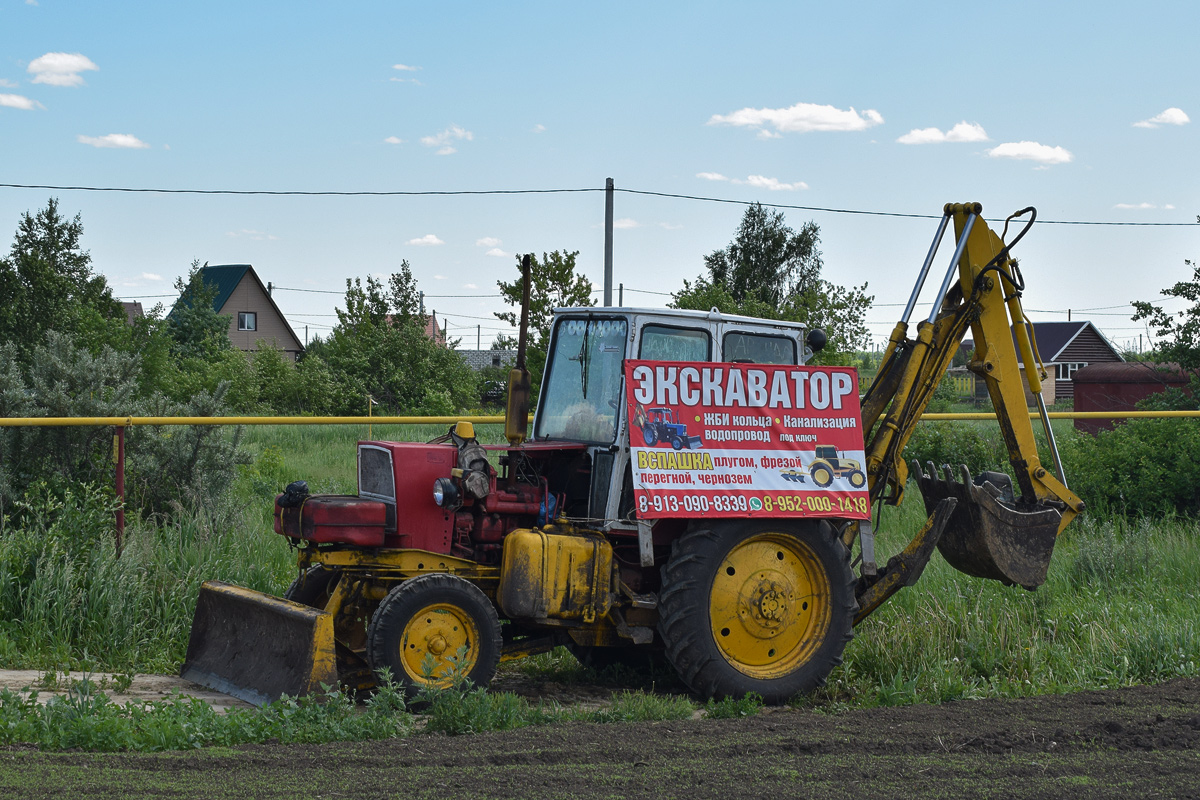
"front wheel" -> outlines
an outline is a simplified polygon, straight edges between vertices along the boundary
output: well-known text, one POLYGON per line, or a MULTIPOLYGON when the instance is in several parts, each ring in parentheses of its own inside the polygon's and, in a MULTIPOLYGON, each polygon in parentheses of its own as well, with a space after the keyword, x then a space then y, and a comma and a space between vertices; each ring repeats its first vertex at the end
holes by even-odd
POLYGON ((643 437, 647 447, 652 447, 656 445, 658 441, 657 431, 652 425, 648 424, 642 428, 643 437))
POLYGON ((683 439, 679 436, 674 436, 671 440, 671 445, 674 450, 679 450, 683 449, 684 445, 683 439))
POLYGON ((854 470, 848 475, 849 482, 852 487, 858 489, 862 488, 866 483, 866 478, 863 472, 859 470, 854 470))
POLYGON ((412 697, 422 688, 448 688, 459 675, 477 686, 488 686, 499 663, 502 645, 500 623, 494 605, 478 587, 459 577, 441 573, 424 575, 404 581, 386 596, 372 618, 367 635, 367 651, 371 666, 378 672, 388 668, 394 681, 412 697))
POLYGON ((769 704, 780 704, 796 694, 809 692, 822 685, 852 636, 852 621, 857 608, 847 550, 827 523, 778 521, 716 523, 691 529, 673 544, 671 557, 663 571, 659 631, 666 645, 667 657, 686 684, 701 696, 736 697, 755 691, 769 704))

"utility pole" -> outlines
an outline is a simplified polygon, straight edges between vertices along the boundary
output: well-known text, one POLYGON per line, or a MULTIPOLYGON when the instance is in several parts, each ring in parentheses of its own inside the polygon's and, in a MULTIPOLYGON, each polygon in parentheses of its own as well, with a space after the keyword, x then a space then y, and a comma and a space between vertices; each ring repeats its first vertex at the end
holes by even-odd
POLYGON ((624 306, 623 299, 623 283, 619 284, 618 301, 618 306, 622 307, 624 306))
POLYGON ((477 350, 481 350, 481 324, 477 324, 477 350))
POLYGON ((610 176, 606 181, 605 204, 604 297, 604 306, 612 306, 613 258, 613 219, 614 181, 610 176))

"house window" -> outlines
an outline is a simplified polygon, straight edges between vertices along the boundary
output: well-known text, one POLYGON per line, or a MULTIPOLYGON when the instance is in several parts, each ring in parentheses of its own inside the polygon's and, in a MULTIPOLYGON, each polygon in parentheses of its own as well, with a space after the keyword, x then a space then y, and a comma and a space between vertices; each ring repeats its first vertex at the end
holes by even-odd
POLYGON ((1075 373, 1087 366, 1087 362, 1069 362, 1056 365, 1056 379, 1061 381, 1072 380, 1075 373))
POLYGON ((254 331, 257 329, 256 324, 256 312, 238 312, 238 331, 254 331))

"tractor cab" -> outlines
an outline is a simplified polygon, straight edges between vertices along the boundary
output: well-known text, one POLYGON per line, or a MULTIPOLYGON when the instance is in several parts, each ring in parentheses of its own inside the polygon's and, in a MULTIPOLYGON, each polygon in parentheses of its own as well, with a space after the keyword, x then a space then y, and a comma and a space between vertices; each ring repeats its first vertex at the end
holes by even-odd
POLYGON ((839 456, 838 452, 834 446, 824 446, 818 445, 815 449, 815 454, 816 458, 824 460, 829 463, 832 467, 837 468, 839 465, 839 456))
POLYGON ((624 386, 624 359, 803 365, 824 343, 824 335, 795 322, 771 321, 709 311, 617 308, 556 308, 531 438, 535 442, 572 442, 587 445, 581 469, 587 480, 566 503, 568 516, 588 518, 604 532, 636 531, 629 449, 629 426, 652 431, 654 443, 683 450, 701 446, 699 436, 688 436, 685 425, 664 408, 639 409, 633 420, 628 418, 624 386))

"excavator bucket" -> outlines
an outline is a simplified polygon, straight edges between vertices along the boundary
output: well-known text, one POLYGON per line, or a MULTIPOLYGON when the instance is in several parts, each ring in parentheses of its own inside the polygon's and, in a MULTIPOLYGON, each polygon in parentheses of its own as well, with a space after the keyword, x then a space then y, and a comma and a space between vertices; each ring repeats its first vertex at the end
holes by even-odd
POLYGON ((184 678, 261 707, 283 695, 296 696, 321 692, 323 686, 336 687, 337 677, 333 615, 327 612, 219 581, 207 581, 201 587, 185 661, 180 675, 184 678))
POLYGON ((939 502, 948 497, 956 498, 958 503, 937 545, 944 558, 955 568, 969 575, 999 580, 1007 585, 1019 585, 1031 591, 1045 581, 1062 514, 1058 509, 1044 504, 1026 506, 1015 502, 1010 477, 1002 473, 986 472, 973 479, 966 466, 960 466, 962 481, 954 481, 950 465, 943 465, 944 479, 932 462, 927 463, 928 475, 915 460, 913 465, 928 513, 932 514, 939 502))

